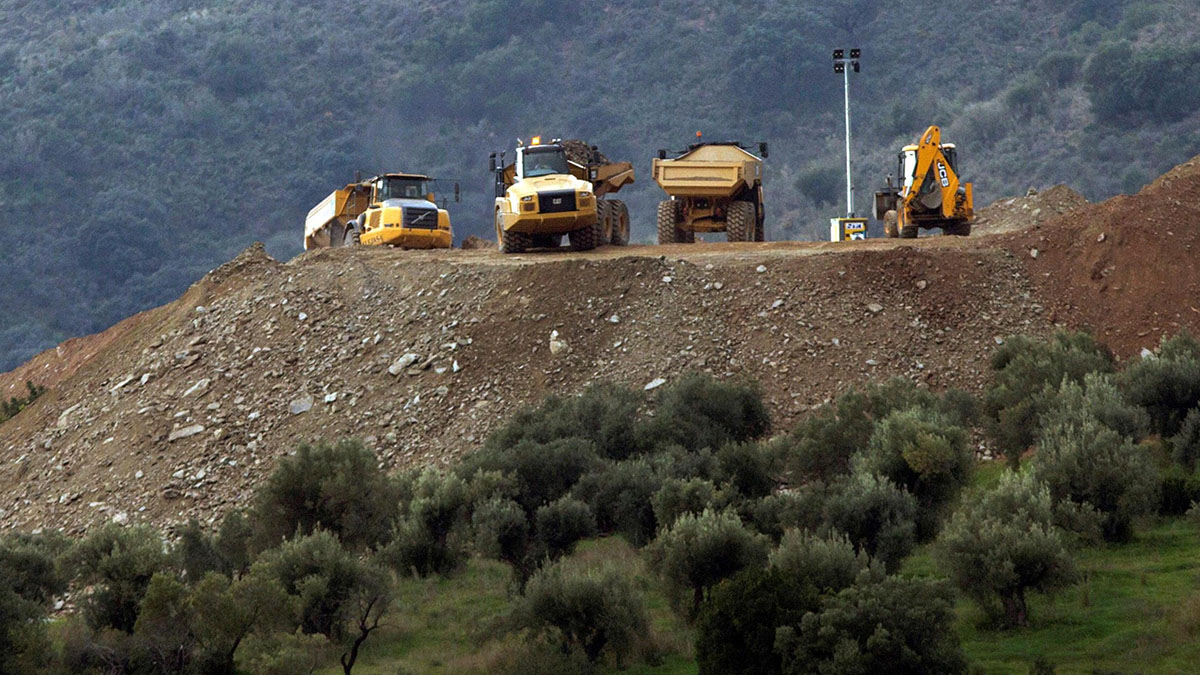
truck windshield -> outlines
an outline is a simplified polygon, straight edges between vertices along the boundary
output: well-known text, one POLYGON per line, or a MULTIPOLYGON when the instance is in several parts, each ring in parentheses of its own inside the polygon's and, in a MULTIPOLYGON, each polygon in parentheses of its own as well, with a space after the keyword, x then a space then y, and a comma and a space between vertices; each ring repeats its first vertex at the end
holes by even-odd
POLYGON ((556 174, 565 174, 569 173, 566 155, 562 148, 548 147, 544 149, 526 149, 524 153, 524 164, 523 177, 528 178, 556 174))
POLYGON ((431 192, 428 181, 423 179, 411 178, 387 177, 381 180, 378 199, 384 201, 390 199, 424 199, 431 192))

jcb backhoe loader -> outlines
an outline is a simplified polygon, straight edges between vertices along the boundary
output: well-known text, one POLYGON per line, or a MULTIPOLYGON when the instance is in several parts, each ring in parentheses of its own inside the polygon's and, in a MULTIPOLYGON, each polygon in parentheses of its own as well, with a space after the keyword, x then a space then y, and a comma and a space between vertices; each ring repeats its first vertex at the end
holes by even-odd
POLYGON ((889 174, 886 188, 875 193, 875 218, 884 221, 886 237, 916 238, 920 229, 941 228, 944 234, 963 236, 970 235, 973 219, 973 184, 960 182, 956 145, 941 143, 940 128, 931 125, 924 133, 917 144, 905 146, 898 156, 898 184, 894 185, 889 174))

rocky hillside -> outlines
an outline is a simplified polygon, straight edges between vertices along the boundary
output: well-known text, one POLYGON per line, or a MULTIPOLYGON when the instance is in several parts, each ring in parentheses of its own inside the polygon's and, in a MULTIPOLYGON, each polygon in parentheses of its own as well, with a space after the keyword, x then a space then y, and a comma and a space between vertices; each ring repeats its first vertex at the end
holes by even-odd
POLYGON ((64 527, 73 531, 104 520, 174 522, 193 516, 207 519, 245 501, 276 459, 307 439, 360 436, 388 467, 447 462, 477 447, 486 433, 513 410, 551 392, 571 393, 605 378, 652 389, 690 370, 760 381, 779 428, 854 383, 890 376, 913 378, 936 388, 978 388, 986 381, 987 355, 1011 333, 1045 333, 1060 325, 1092 328, 1126 358, 1182 329, 1200 329, 1200 271, 1193 263, 1200 236, 1200 160, 1177 168, 1138 194, 1095 205, 1080 204, 1063 190, 998 203, 982 215, 995 224, 1028 212, 1026 227, 971 236, 835 243, 702 244, 503 256, 491 250, 422 252, 332 248, 278 263, 256 245, 205 277, 175 302, 129 319, 105 333, 65 344, 0 379, 4 392, 15 392, 27 376, 50 382, 50 392, 0 428, 0 528, 64 527), (1044 221, 1032 213, 1060 203, 1075 205, 1044 221))

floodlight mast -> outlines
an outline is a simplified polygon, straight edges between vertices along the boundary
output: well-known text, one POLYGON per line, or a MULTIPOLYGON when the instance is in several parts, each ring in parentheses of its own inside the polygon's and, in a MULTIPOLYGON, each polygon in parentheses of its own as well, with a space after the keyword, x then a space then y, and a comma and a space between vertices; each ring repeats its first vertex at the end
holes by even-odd
POLYGON ((847 217, 854 218, 854 210, 851 151, 851 123, 849 89, 849 71, 860 72, 860 64, 861 50, 857 48, 850 48, 848 60, 843 49, 837 49, 833 50, 834 69, 835 73, 843 74, 844 80, 845 112, 846 179, 847 199, 847 217))

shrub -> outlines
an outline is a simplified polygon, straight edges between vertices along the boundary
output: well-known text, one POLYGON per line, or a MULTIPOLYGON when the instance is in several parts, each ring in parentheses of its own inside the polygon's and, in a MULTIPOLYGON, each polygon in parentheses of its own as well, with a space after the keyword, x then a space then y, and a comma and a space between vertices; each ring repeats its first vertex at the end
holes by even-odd
POLYGON ((889 572, 895 571, 915 545, 917 503, 912 495, 898 487, 886 478, 863 472, 857 472, 833 485, 826 506, 826 525, 845 534, 856 548, 864 551, 883 564, 889 572))
POLYGON ((557 501, 539 508, 535 515, 535 532, 539 556, 552 561, 571 553, 576 543, 593 534, 596 529, 595 517, 587 504, 569 497, 565 497, 557 501))
POLYGON ((783 672, 788 675, 814 675, 826 673, 887 673, 896 675, 959 674, 966 672, 966 663, 953 624, 953 593, 942 584, 921 580, 889 577, 880 581, 852 586, 825 600, 820 611, 806 613, 798 630, 786 626, 778 631, 776 645, 783 657, 783 672))
POLYGON ((30 381, 26 381, 27 394, 23 397, 11 397, 6 401, 0 400, 0 424, 13 417, 39 397, 47 390, 43 387, 37 386, 30 381))
POLYGON ((0 673, 35 672, 29 660, 45 641, 44 619, 52 599, 66 590, 66 581, 57 568, 54 557, 41 540, 32 538, 8 537, 0 541, 0 673))
POLYGON ((774 648, 777 628, 798 625, 806 612, 820 608, 817 593, 800 578, 773 566, 766 569, 750 568, 716 585, 704 603, 697 622, 695 644, 697 662, 700 675, 768 675, 781 673, 782 658, 774 648))
POLYGON ((580 478, 601 466, 592 442, 577 438, 568 438, 541 443, 525 439, 503 450, 486 449, 469 459, 466 465, 466 475, 474 475, 481 471, 496 471, 513 476, 515 487, 514 498, 530 517, 540 507, 560 498, 573 488, 580 478))
POLYGON ((1113 371, 1113 358, 1111 353, 1086 333, 1059 332, 1046 341, 1020 336, 1011 337, 992 357, 991 366, 995 374, 993 381, 984 394, 983 409, 989 430, 1000 448, 1015 467, 1021 454, 1037 440, 1040 415, 1048 408, 1049 398, 1045 391, 1047 385, 1057 388, 1063 381, 1080 382, 1087 374, 1096 372, 1105 373, 1113 371))
POLYGON ((172 550, 178 559, 178 565, 184 572, 188 583, 196 583, 209 572, 217 572, 226 576, 241 575, 250 568, 249 542, 252 537, 252 529, 243 512, 234 510, 225 515, 218 533, 214 536, 204 531, 194 518, 179 531, 179 540, 172 550))
POLYGON ((534 569, 534 560, 530 550, 531 544, 530 524, 522 507, 512 500, 496 498, 485 503, 475 511, 472 522, 476 548, 482 556, 503 561, 511 566, 517 585, 523 590, 534 569))
POLYGON ((693 452, 706 448, 717 449, 727 444, 753 440, 765 434, 770 427, 770 418, 759 389, 756 384, 723 382, 704 375, 691 374, 662 389, 654 417, 641 426, 642 447, 653 449, 669 444, 677 444, 693 452))
POLYGON ((938 542, 938 560, 953 582, 993 614, 998 599, 1007 626, 1024 626, 1028 624, 1027 591, 1047 592, 1057 590, 1073 582, 1076 576, 1074 562, 1066 550, 1055 524, 1054 506, 1049 489, 1030 476, 1009 473, 995 489, 963 504, 953 516, 938 542))
POLYGON ((1171 439, 1172 455, 1174 462, 1190 470, 1196 470, 1200 461, 1200 406, 1192 410, 1183 421, 1179 433, 1171 439))
POLYGON ((974 462, 967 431, 921 409, 911 409, 892 413, 879 422, 865 452, 856 461, 856 470, 881 476, 911 493, 918 503, 916 534, 920 540, 927 540, 935 533, 944 507, 956 497, 969 478, 974 462))
POLYGON ((585 476, 576 487, 573 495, 590 506, 595 516, 598 530, 603 533, 617 532, 623 535, 635 546, 641 546, 653 538, 657 527, 653 507, 653 496, 662 488, 663 480, 645 459, 634 459, 607 465, 602 469, 585 476))
POLYGON ((1162 471, 1161 482, 1160 499, 1158 513, 1165 515, 1182 515, 1188 510, 1193 502, 1200 501, 1200 472, 1190 469, 1185 469, 1176 463, 1162 471))
POLYGON ((377 592, 380 583, 378 570, 341 545, 336 536, 329 532, 319 530, 313 534, 301 536, 285 542, 280 547, 265 552, 251 570, 252 574, 261 574, 278 582, 287 593, 295 598, 299 608, 299 626, 305 633, 324 635, 335 642, 344 638, 354 629, 350 625, 358 609, 358 600, 365 594, 377 592))
POLYGON ((300 445, 295 455, 283 459, 258 493, 251 518, 265 547, 296 534, 310 534, 319 529, 328 530, 352 548, 370 547, 385 541, 391 532, 398 506, 396 488, 377 464, 375 456, 358 441, 342 440, 334 444, 300 445))
POLYGON ((434 574, 448 575, 459 567, 467 557, 467 520, 471 496, 468 484, 457 475, 444 473, 431 468, 422 472, 411 488, 412 494, 396 527, 392 540, 381 552, 381 558, 400 574, 411 574, 424 577, 434 574))
POLYGON ((610 383, 601 383, 590 386, 578 397, 549 397, 538 407, 525 409, 517 413, 485 441, 485 448, 492 451, 501 451, 510 449, 525 441, 541 444, 567 439, 579 439, 591 442, 600 457, 617 460, 625 459, 639 451, 635 432, 639 409, 643 399, 641 393, 610 383))
POLYGON ((795 579, 809 585, 820 593, 835 593, 852 585, 864 570, 881 579, 884 575, 883 567, 871 560, 869 555, 862 551, 857 551, 844 534, 835 533, 825 537, 819 537, 803 531, 793 529, 785 533, 777 550, 770 554, 770 565, 790 579, 795 579))
POLYGON ((684 513, 696 514, 712 507, 717 492, 715 486, 710 481, 697 478, 685 480, 673 478, 666 480, 652 499, 652 504, 656 521, 664 526, 670 526, 684 513))
POLYGON ((593 664, 607 651, 620 663, 648 627, 648 619, 640 598, 627 575, 615 569, 588 571, 573 569, 560 562, 543 569, 530 579, 526 592, 514 608, 514 620, 517 626, 552 636, 559 641, 564 652, 578 649, 593 664))
POLYGON ((1102 531, 1107 541, 1126 541, 1132 536, 1131 525, 1134 517, 1152 512, 1157 504, 1159 481, 1156 470, 1144 449, 1106 426, 1093 416, 1085 416, 1077 421, 1055 425, 1044 430, 1034 471, 1036 476, 1047 484, 1053 499, 1093 508, 1102 515, 1102 531))
POLYGON ((78 543, 69 554, 68 565, 76 582, 92 588, 80 602, 86 621, 93 629, 110 628, 129 634, 133 632, 138 615, 138 609, 154 574, 168 568, 169 558, 158 533, 147 526, 123 528, 113 523, 92 533, 78 543))
POLYGON ((829 492, 828 487, 821 483, 810 483, 796 490, 775 493, 749 505, 746 517, 758 531, 778 542, 787 529, 818 530, 824 522, 824 511, 829 492))
POLYGON ((739 495, 751 499, 759 499, 772 493, 776 486, 772 459, 768 450, 759 443, 734 443, 723 446, 716 455, 718 464, 716 477, 719 483, 728 486, 739 495))
POLYGON ((654 568, 664 579, 677 597, 690 590, 691 600, 687 613, 688 619, 695 619, 706 594, 716 583, 744 569, 760 567, 766 562, 767 546, 765 537, 753 533, 742 525, 737 516, 729 512, 715 513, 709 509, 698 515, 684 514, 672 525, 664 530, 648 549, 648 556, 654 568))
POLYGON ((1156 355, 1140 359, 1127 366, 1119 378, 1122 387, 1131 402, 1145 409, 1149 415, 1152 429, 1165 438, 1179 433, 1188 414, 1200 404, 1200 344, 1189 335, 1181 334, 1163 342, 1156 355))
POLYGON ((1095 373, 1084 376, 1082 383, 1064 380, 1053 395, 1047 394, 1047 408, 1039 421, 1041 428, 1079 422, 1086 417, 1092 417, 1122 436, 1136 440, 1144 436, 1149 428, 1149 417, 1143 409, 1128 402, 1116 386, 1111 376, 1095 373))

